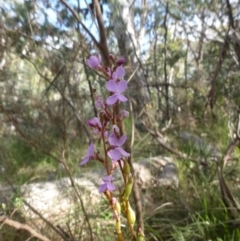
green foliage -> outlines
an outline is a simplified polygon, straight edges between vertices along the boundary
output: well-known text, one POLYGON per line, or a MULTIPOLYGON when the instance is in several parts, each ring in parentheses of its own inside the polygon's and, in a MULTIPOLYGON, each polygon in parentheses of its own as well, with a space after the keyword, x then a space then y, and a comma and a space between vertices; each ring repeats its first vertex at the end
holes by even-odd
MULTIPOLYGON (((155 198, 161 203, 158 205, 170 203, 170 205, 159 209, 155 209, 155 213, 149 214, 146 223, 146 229, 149 236, 156 237, 157 240, 181 240, 188 241, 195 240, 199 241, 212 240, 238 240, 240 233, 238 226, 234 224, 232 219, 222 201, 221 195, 219 190, 217 181, 209 179, 211 178, 198 170, 198 171, 184 167, 184 163, 180 170, 179 176, 180 178, 180 186, 179 190, 167 190, 162 188, 155 192, 155 198)), ((212 172, 214 172, 214 167, 212 167, 212 172)))
POLYGON ((17 137, 13 138, 9 138, 4 141, 4 143, 1 143, 5 153, 5 157, 8 161, 2 160, 2 164, 5 168, 4 175, 1 176, 1 181, 6 182, 6 177, 11 176, 11 182, 16 183, 23 183, 27 182, 41 173, 37 173, 37 171, 39 166, 45 166, 53 170, 54 166, 52 160, 43 153, 38 151, 23 140, 17 137))

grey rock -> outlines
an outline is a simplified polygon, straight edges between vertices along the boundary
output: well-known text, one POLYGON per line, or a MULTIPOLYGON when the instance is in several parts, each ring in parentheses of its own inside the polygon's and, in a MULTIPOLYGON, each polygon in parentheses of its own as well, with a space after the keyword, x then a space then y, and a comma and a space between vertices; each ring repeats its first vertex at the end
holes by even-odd
MULTIPOLYGON (((62 215, 70 214, 74 206, 77 199, 76 195, 71 186, 69 178, 64 178, 51 182, 43 182, 27 184, 22 186, 21 189, 23 199, 42 214, 44 218, 48 219, 56 217, 57 219, 62 215)), ((74 178, 74 181, 79 192, 84 202, 88 204, 87 207, 97 204, 101 200, 101 196, 98 191, 94 183, 85 178, 74 178)), ((23 204, 22 209, 26 215, 30 218, 36 218, 39 216, 33 212, 28 206, 24 205, 23 204)))
MULTIPOLYGON (((63 179, 53 181, 41 182, 26 184, 20 187, 21 194, 19 195, 45 218, 55 224, 66 223, 67 218, 72 215, 76 215, 76 208, 78 208, 77 215, 82 215, 78 201, 79 201, 71 185, 69 178, 61 178, 63 179)), ((149 187, 153 188, 156 186, 171 186, 178 187, 178 183, 177 168, 171 157, 159 156, 140 160, 138 162, 134 162, 135 176, 135 181, 138 183, 139 187, 144 189, 149 187)), ((97 170, 91 172, 81 174, 81 177, 75 178, 73 179, 84 203, 86 210, 89 215, 95 215, 97 208, 102 200, 104 199, 104 195, 99 195, 98 188, 103 176, 102 173, 97 170)), ((41 222, 41 219, 29 206, 22 203, 21 210, 27 219, 36 222, 41 222)), ((8 198, 12 198, 14 192, 9 188, 0 186, 0 199, 2 203, 7 202, 8 198)), ((115 177, 118 186, 122 184, 120 177, 116 172, 115 177)))
POLYGON ((182 140, 198 149, 200 153, 207 155, 209 155, 209 157, 216 158, 220 158, 222 157, 222 153, 211 143, 204 139, 192 133, 185 131, 179 131, 179 136, 182 140))
POLYGON ((134 166, 135 171, 137 179, 137 182, 144 188, 146 188, 150 186, 167 186, 178 187, 179 183, 176 164, 174 162, 173 158, 165 156, 156 156, 158 157, 153 157, 146 159, 140 160, 140 161, 133 164, 134 166))
POLYGON ((159 186, 172 187, 173 187, 177 188, 179 185, 179 181, 177 172, 177 168, 175 163, 171 162, 172 163, 167 163, 162 169, 160 173, 160 178, 158 182, 159 186))

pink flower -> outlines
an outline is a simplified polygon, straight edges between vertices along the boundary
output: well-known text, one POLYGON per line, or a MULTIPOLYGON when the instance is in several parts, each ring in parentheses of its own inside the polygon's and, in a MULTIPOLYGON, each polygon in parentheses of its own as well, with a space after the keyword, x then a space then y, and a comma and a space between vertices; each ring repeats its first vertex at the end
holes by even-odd
POLYGON ((114 105, 118 100, 122 102, 129 100, 124 96, 121 94, 126 90, 127 86, 127 82, 124 80, 122 80, 117 83, 116 82, 115 80, 111 79, 106 84, 106 88, 110 91, 114 93, 112 95, 108 97, 106 101, 107 105, 114 105))
POLYGON ((122 110, 120 117, 121 120, 125 119, 124 118, 129 116, 129 112, 125 110, 122 110))
POLYGON ((90 56, 90 58, 86 60, 87 64, 90 68, 97 69, 102 67, 101 65, 101 61, 102 59, 100 54, 99 53, 98 57, 94 56, 90 56))
POLYGON ((85 156, 80 164, 80 165, 84 165, 85 164, 91 159, 95 157, 94 152, 94 146, 92 142, 91 142, 89 146, 87 151, 87 155, 85 156))
POLYGON ((100 118, 95 117, 94 118, 90 120, 87 122, 89 126, 99 129, 103 128, 102 127, 102 125, 99 119, 100 118))
POLYGON ((99 134, 102 130, 102 125, 99 119, 100 118, 95 117, 94 118, 90 120, 87 122, 89 126, 93 127, 94 128, 93 133, 95 134, 99 134))
POLYGON ((113 71, 112 78, 113 80, 122 79, 123 78, 125 74, 125 70, 123 66, 118 66, 114 72, 113 71))
POLYGON ((108 155, 113 161, 117 161, 121 159, 121 156, 128 157, 131 155, 125 151, 122 147, 122 145, 126 142, 127 138, 126 135, 121 136, 118 140, 118 138, 114 132, 108 137, 109 144, 115 148, 108 151, 108 155))
POLYGON ((108 176, 104 177, 103 176, 102 181, 103 181, 99 188, 99 192, 102 193, 108 190, 112 192, 112 190, 113 192, 116 188, 112 182, 113 179, 111 175, 108 176))

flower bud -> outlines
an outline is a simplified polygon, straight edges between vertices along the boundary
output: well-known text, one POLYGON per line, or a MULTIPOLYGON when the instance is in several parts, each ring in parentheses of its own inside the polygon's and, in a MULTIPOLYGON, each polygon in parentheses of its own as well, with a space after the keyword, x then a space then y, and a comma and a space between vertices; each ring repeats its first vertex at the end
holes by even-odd
POLYGON ((116 133, 120 133, 119 127, 117 125, 113 125, 112 128, 112 130, 116 132, 116 133))
POLYGON ((122 110, 120 117, 120 120, 122 120, 127 117, 129 117, 129 112, 125 110, 122 110))
POLYGON ((113 54, 109 54, 109 58, 110 60, 114 60, 115 58, 115 56, 113 54))
POLYGON ((115 208, 119 216, 121 215, 121 206, 119 202, 117 201, 116 200, 115 207, 115 208))
POLYGON ((117 233, 121 233, 121 223, 119 218, 117 221, 116 219, 116 229, 117 233))
POLYGON ((133 210, 130 205, 131 204, 128 204, 127 217, 128 220, 132 226, 135 224, 136 218, 135 212, 133 210))
POLYGON ((90 58, 86 60, 87 65, 91 68, 95 69, 99 69, 102 68, 101 64, 102 58, 100 54, 99 53, 98 57, 94 56, 90 56, 90 58))
POLYGON ((117 63, 116 61, 117 65, 121 65, 125 63, 125 58, 124 57, 120 57, 117 61, 117 63))
POLYGON ((128 162, 124 162, 123 173, 127 175, 130 174, 130 164, 129 166, 128 162))
POLYGON ((137 241, 145 241, 145 240, 144 236, 140 235, 137 236, 137 241))
POLYGON ((126 211, 126 199, 125 201, 122 195, 120 204, 121 206, 121 210, 122 210, 124 215, 127 216, 125 215, 126 211))
POLYGON ((128 182, 127 183, 124 191, 124 195, 123 195, 125 199, 128 199, 131 193, 133 184, 133 179, 131 175, 128 179, 128 182))

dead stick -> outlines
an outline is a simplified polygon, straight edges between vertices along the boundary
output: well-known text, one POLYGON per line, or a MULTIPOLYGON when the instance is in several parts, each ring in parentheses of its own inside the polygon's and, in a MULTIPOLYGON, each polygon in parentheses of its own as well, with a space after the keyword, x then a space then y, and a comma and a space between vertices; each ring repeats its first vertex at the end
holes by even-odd
POLYGON ((10 226, 15 228, 16 230, 20 230, 20 229, 28 231, 32 236, 37 238, 43 241, 51 241, 51 240, 45 237, 40 234, 35 230, 26 224, 23 224, 16 221, 12 220, 5 216, 0 216, 0 222, 3 222, 3 224, 6 224, 10 226))

